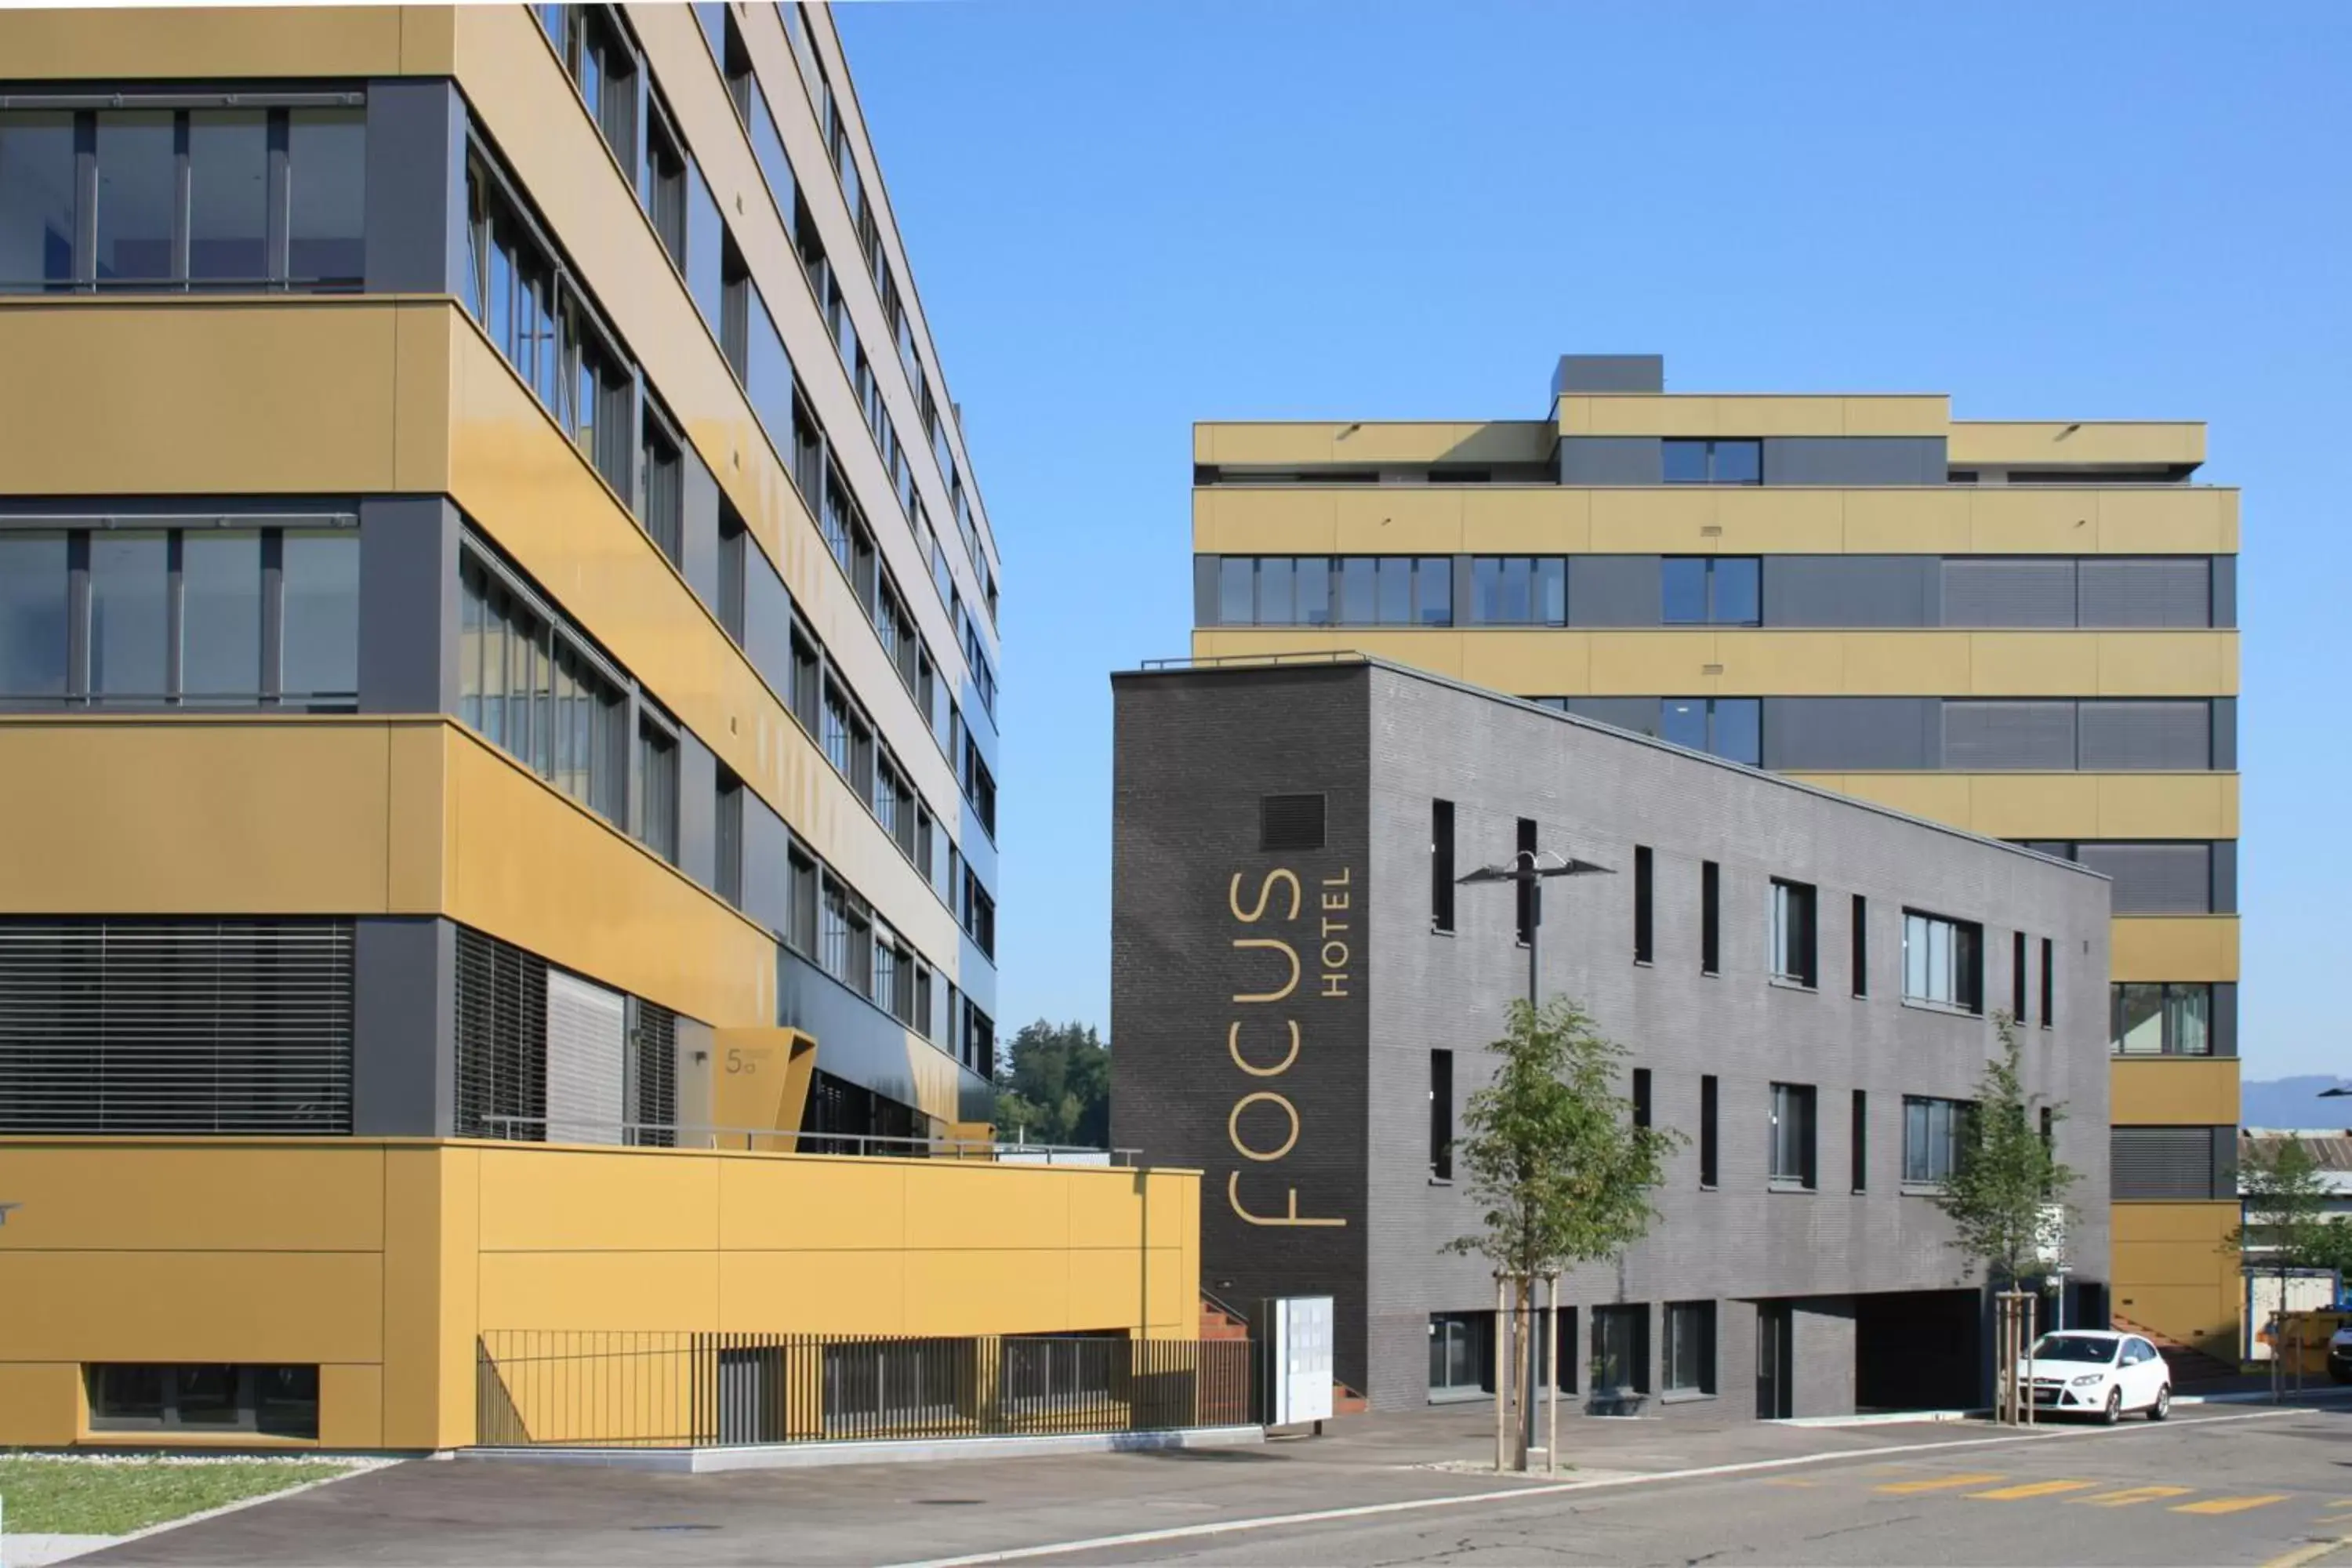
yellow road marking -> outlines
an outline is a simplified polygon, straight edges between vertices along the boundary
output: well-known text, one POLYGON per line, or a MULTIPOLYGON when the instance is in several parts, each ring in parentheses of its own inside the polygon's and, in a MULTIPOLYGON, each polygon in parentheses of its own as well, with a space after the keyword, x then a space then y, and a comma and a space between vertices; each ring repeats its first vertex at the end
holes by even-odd
POLYGON ((2352 1538, 2336 1538, 2312 1542, 2298 1549, 2267 1561, 2260 1568, 2302 1568, 2331 1555, 2350 1542, 2352 1538))
POLYGON ((2249 1496, 2216 1498, 2195 1503, 2176 1505, 2170 1511, 2204 1515, 2221 1515, 2244 1511, 2290 1500, 2291 1494, 2260 1494, 2249 1496))
POLYGON ((2095 1481, 2075 1479, 2057 1479, 2019 1485, 1969 1494, 1970 1499, 1979 1500, 2020 1500, 2084 1489, 2100 1484, 2095 1481))
POLYGON ((1885 1484, 1875 1489, 1884 1493, 1905 1494, 1974 1486, 2003 1480, 2007 1478, 2001 1473, 1986 1472, 1963 1474, 1923 1480, 1885 1484))
POLYGON ((2069 1499, 2073 1502, 2089 1506, 2121 1507, 2187 1495, 2194 1489, 2188 1487, 2152 1485, 2124 1489, 2085 1498, 2069 1499))
POLYGON ((1783 1487, 1804 1488, 1817 1488, 1821 1483, 1811 1480, 1789 1478, 1779 1478, 1769 1480, 1767 1484, 1783 1487))

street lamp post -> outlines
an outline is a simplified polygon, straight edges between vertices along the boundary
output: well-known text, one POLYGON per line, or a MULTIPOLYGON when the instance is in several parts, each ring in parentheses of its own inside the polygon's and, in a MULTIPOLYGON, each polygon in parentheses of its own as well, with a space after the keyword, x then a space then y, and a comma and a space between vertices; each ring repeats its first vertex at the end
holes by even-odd
MULTIPOLYGON (((1531 1010, 1539 1008, 1539 934, 1542 909, 1542 885, 1544 879, 1613 873, 1614 868, 1551 851, 1520 850, 1508 862, 1483 867, 1457 878, 1457 885, 1507 882, 1526 888, 1528 905, 1526 934, 1528 955, 1527 1000, 1531 1010)), ((1537 1425, 1531 1386, 1519 1389, 1523 1453, 1532 1451, 1537 1425)), ((1556 1336, 1557 1284, 1555 1277, 1550 1305, 1543 1313, 1543 1345, 1549 1355, 1557 1355, 1556 1336)), ((1557 1368, 1547 1363, 1548 1404, 1556 1403, 1557 1368)), ((1496 1378, 1498 1407, 1498 1445, 1506 1373, 1498 1364, 1496 1378)), ((1537 1360, 1532 1344, 1528 1357, 1529 1377, 1534 1378, 1537 1360)), ((1533 1280, 1524 1281, 1532 1310, 1533 1280)), ((1505 1347, 1498 1334, 1496 1351, 1499 1363, 1505 1347)), ((1502 1455, 1497 1451, 1497 1468, 1502 1468, 1502 1455)), ((1524 1334, 1528 1325, 1521 1323, 1518 1331, 1524 1334)))

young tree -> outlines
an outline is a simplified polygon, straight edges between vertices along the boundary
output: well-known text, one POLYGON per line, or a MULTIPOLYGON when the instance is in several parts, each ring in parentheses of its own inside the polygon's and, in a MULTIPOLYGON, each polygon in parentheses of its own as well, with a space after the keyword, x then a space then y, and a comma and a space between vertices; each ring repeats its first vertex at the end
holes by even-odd
MULTIPOLYGON (((1513 1002, 1505 1037, 1489 1046, 1500 1061, 1494 1083, 1470 1096, 1456 1156, 1473 1199, 1484 1208, 1482 1231, 1448 1243, 1445 1251, 1485 1256, 1510 1284, 1523 1321, 1532 1310, 1535 1280, 1574 1264, 1613 1257, 1644 1234, 1654 1213, 1649 1201, 1668 1151, 1685 1140, 1677 1131, 1635 1126, 1613 1080, 1624 1050, 1599 1034, 1573 1000, 1556 996, 1538 1011, 1522 1000, 1513 1002)), ((1512 1378, 1523 1402, 1531 1397, 1531 1357, 1521 1334, 1512 1378)), ((1520 1468, 1528 1464, 1523 1429, 1516 1447, 1520 1468)))
MULTIPOLYGON (((2224 1247, 2274 1272, 2278 1281, 2280 1311, 2285 1310, 2287 1279, 2299 1269, 2342 1269, 2352 1266, 2352 1227, 2340 1226, 2328 1215, 2333 1196, 2318 1164, 2301 1138, 2288 1137, 2250 1139, 2245 1144, 2239 1172, 2244 1219, 2225 1239, 2224 1247)), ((2284 1366, 2286 1335, 2273 1328, 2272 1363, 2273 1388, 2277 1388, 2284 1366)))
MULTIPOLYGON (((2021 1048, 2012 1019, 2005 1013, 1994 1015, 2001 1053, 1987 1062, 1977 1086, 1975 1101, 1963 1123, 1955 1167, 1934 1201, 1954 1225, 1953 1245, 1965 1254, 1971 1270, 1980 1262, 1993 1286, 2012 1291, 2045 1269, 2043 1251, 2054 1222, 2062 1231, 2069 1212, 2063 1197, 2078 1175, 2058 1159, 2036 1112, 2044 1110, 2049 1133, 2065 1119, 2064 1106, 2027 1094, 2021 1086, 2021 1048)), ((2005 1386, 2015 1368, 1996 1337, 1996 1386, 2005 1386)))

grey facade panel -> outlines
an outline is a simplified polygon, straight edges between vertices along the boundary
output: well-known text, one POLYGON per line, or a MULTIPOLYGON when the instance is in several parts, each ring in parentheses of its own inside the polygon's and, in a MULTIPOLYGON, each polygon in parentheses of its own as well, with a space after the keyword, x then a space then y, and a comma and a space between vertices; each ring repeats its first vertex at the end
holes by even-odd
POLYGON ((1793 1415, 1798 1417, 1844 1414, 1854 1410, 1857 1337, 1854 1304, 1850 1298, 1814 1298, 1797 1300, 1791 1306, 1791 1337, 1794 1363, 1793 1415))
POLYGON ((2124 627, 2201 628, 2212 625, 2211 558, 2203 556, 2148 558, 2087 557, 2080 563, 2080 625, 2086 627, 2124 627))
POLYGON ((2076 706, 2073 701, 1989 700, 1943 700, 1943 767, 1957 772, 2025 770, 2072 771, 2076 765, 2076 706))
POLYGON ((1779 771, 1915 770, 1938 767, 1942 751, 1942 703, 1936 698, 1769 698, 1763 700, 1763 766, 1779 771))
MULTIPOLYGON (((910 1107, 919 1105, 915 1053, 949 1058, 849 988, 788 948, 779 947, 779 1023, 811 1035, 818 1041, 817 1066, 825 1072, 910 1107)), ((966 1067, 954 1063, 959 1077, 958 1119, 981 1120, 972 1111, 982 1101, 986 1082, 966 1067)))
POLYGON ((2212 620, 2213 626, 2234 628, 2237 625, 2237 557, 2233 555, 2218 555, 2210 558, 2212 620))
POLYGON ((715 860, 717 763, 714 754, 690 731, 680 729, 677 781, 678 868, 705 889, 715 888, 715 860))
POLYGON ((743 543, 744 654, 780 701, 787 701, 792 689, 792 602, 787 589, 761 550, 747 537, 743 543))
POLYGON ((1656 698, 1580 697, 1566 699, 1567 710, 1578 716, 1648 736, 1657 736, 1660 726, 1661 700, 1656 698))
POLYGON ((364 287, 368 292, 457 295, 467 266, 465 209, 467 110, 453 82, 445 78, 394 78, 372 80, 367 87, 363 183, 364 287))
POLYGON ((446 920, 428 919, 362 919, 354 921, 354 1067, 352 1132, 360 1136, 449 1137, 455 1135, 456 926, 446 920))
POLYGON ((360 505, 359 710, 370 713, 456 713, 459 700, 457 645, 459 611, 458 546, 462 530, 458 512, 442 497, 365 497, 360 505))
POLYGON ((1223 557, 1213 554, 1195 554, 1194 559, 1194 598, 1193 625, 1197 626, 1214 626, 1222 624, 1219 587, 1219 574, 1223 557))
POLYGON ((717 482, 691 445, 681 452, 682 503, 681 572, 692 590, 715 617, 723 615, 719 600, 719 497, 717 482))
POLYGON ((2112 908, 2116 914, 2173 914, 2210 912, 2213 902, 2213 845, 2200 841, 2161 843, 2084 843, 2076 855, 2081 864, 2112 878, 2112 908))
POLYGON ((1916 627, 1937 625, 1938 604, 1935 595, 1938 561, 1931 556, 1805 555, 1766 555, 1761 562, 1761 620, 1765 626, 1875 627, 1916 627))
POLYGON ((2213 1056, 2234 1058, 2238 1055, 2238 984, 2233 982, 2214 983, 2212 987, 2209 1035, 2213 1056))
POLYGON ((1552 382, 1553 397, 1568 394, 1660 394, 1664 390, 1663 354, 1564 354, 1558 359, 1552 382))
POLYGON ((2232 771, 2238 768, 2237 717, 2238 700, 2234 696, 2212 699, 2210 705, 2210 764, 2215 770, 2232 771))
POLYGON ((1559 443, 1559 483, 1570 486, 1654 486, 1664 482, 1663 441, 1655 437, 1563 437, 1559 443))
POLYGON ((2214 841, 2211 845, 2211 913, 2238 913, 2238 841, 2234 838, 2214 841))
POLYGON ((1762 439, 1762 480, 1771 486, 1897 486, 1942 485, 1947 478, 1947 442, 1943 437, 1767 437, 1762 439))
POLYGON ((1942 625, 1958 627, 2070 627, 2077 625, 2077 562, 2067 557, 1954 557, 1942 562, 1942 625))
POLYGON ((2214 736, 2210 704, 2203 700, 2086 700, 2080 704, 2080 766, 2086 771, 2205 770, 2211 765, 2214 736))
POLYGON ((1653 626, 1660 625, 1662 613, 1661 557, 1647 555, 1595 555, 1573 557, 1570 562, 1568 578, 1568 620, 1574 626, 1653 626))
POLYGON ((791 932, 789 848, 792 837, 782 818, 747 787, 743 801, 743 912, 771 931, 781 935, 791 932))

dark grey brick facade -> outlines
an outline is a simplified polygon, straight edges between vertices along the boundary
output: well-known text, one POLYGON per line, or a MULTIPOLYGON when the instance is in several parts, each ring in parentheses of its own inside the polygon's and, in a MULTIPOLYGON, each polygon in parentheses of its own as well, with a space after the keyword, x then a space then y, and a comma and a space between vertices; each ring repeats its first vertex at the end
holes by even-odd
POLYGON ((2012 932, 2025 931, 2035 998, 2042 938, 2053 942, 2055 1025, 2022 1030, 2030 1088, 2067 1106, 2058 1152, 2078 1173, 2068 1261, 2080 1284, 2107 1279, 2107 882, 2077 868, 1414 671, 1361 662, 1118 676, 1114 886, 1114 1138, 1158 1163, 1203 1170, 1203 1286, 1239 1306, 1264 1293, 1330 1289, 1339 1297, 1340 1377, 1387 1408, 1427 1399, 1431 1313, 1491 1311, 1495 1289, 1486 1264, 1439 1249, 1476 1225, 1466 1190, 1432 1178, 1428 1053, 1452 1049, 1455 1110, 1490 1077, 1483 1047, 1528 982, 1509 887, 1460 888, 1452 934, 1432 931, 1431 801, 1454 801, 1457 870, 1509 858, 1519 817, 1536 820, 1539 844, 1615 869, 1549 885, 1541 935, 1542 990, 1573 995, 1652 1077, 1655 1121, 1693 1139, 1670 1163, 1651 1235, 1621 1260, 1576 1271, 1562 1285, 1577 1314, 1580 1386, 1594 1304, 1647 1306, 1651 1390, 1662 1388, 1666 1302, 1715 1301, 1714 1410, 1752 1409, 1759 1301, 1790 1303, 1794 1415, 1849 1409, 1901 1384, 1908 1332, 1969 1332, 1972 1285, 1929 1198, 1902 1187, 1905 1096, 1966 1099, 1996 1042, 1991 1022, 1903 1000, 1903 913, 1906 906, 1981 924, 1987 1013, 2010 1003, 2012 932), (1322 954, 1305 951, 1297 992, 1281 1004, 1235 1003, 1285 978, 1266 949, 1235 949, 1288 910, 1288 883, 1259 925, 1240 921, 1277 869, 1296 872, 1307 907, 1283 932, 1318 931, 1318 889, 1345 887, 1347 996, 1315 995, 1322 954), (1767 902, 1776 876, 1818 888, 1818 986, 1809 990, 1767 975, 1767 902), (1773 1082, 1813 1086, 1817 1105, 1815 1189, 1777 1192, 1767 1185, 1769 1099, 1773 1082), (1258 849, 1260 797, 1303 791, 1327 796, 1325 848, 1281 855, 1258 849), (1721 973, 1700 973, 1700 867, 1721 865, 1721 973), (1653 851, 1654 960, 1633 961, 1634 846, 1653 851), (1718 1182, 1699 1187, 1701 1076, 1718 1079, 1718 1182), (1866 899, 1869 996, 1853 995, 1850 910, 1866 899), (1857 1194, 1849 1153, 1852 1094, 1866 1094, 1864 1190, 1857 1194), (1298 1057, 1281 1075, 1256 1076, 1286 1057, 1292 1008, 1301 1025, 1298 1057), (1286 1219, 1296 1215, 1345 1226, 1252 1225, 1234 1207, 1286 1219), (1297 1110, 1297 1143, 1267 1161, 1292 1128, 1288 1112, 1253 1093, 1282 1094, 1297 1110))

